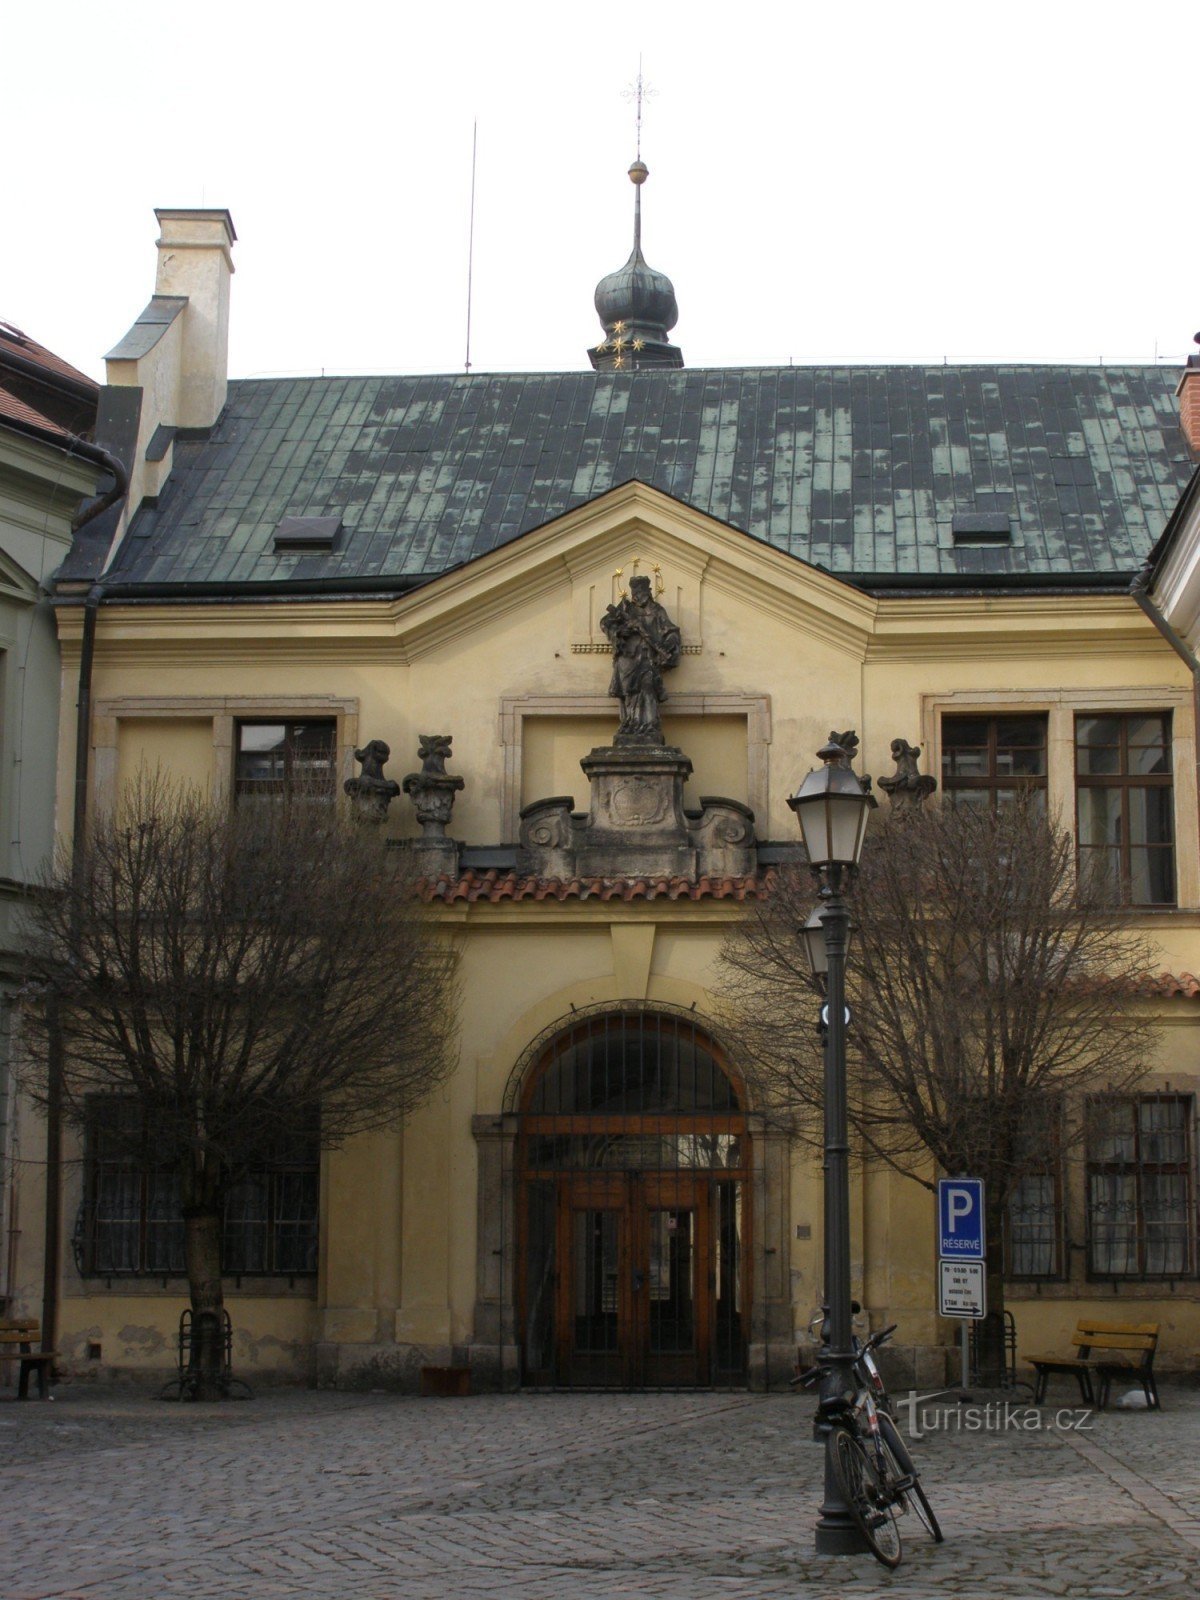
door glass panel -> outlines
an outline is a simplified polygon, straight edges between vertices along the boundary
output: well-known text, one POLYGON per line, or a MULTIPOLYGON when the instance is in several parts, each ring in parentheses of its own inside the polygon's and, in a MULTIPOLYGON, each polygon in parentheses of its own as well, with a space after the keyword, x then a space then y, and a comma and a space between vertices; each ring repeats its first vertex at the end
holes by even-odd
POLYGON ((689 1209, 672 1208, 649 1211, 649 1347, 651 1355, 691 1353, 695 1347, 695 1212, 689 1209))
POLYGON ((740 1308, 742 1301, 742 1202, 740 1181, 727 1180, 714 1183, 713 1249, 714 1253, 716 1368, 723 1372, 740 1372, 744 1366, 744 1352, 740 1308))
POLYGON ((604 1354, 616 1352, 618 1348, 618 1258, 620 1213, 610 1210, 573 1211, 574 1293, 575 1351, 580 1354, 604 1354))
POLYGON ((557 1198, 553 1181, 534 1181, 527 1185, 527 1241, 525 1350, 527 1366, 531 1372, 550 1372, 554 1362, 554 1291, 556 1268, 556 1232, 557 1198))

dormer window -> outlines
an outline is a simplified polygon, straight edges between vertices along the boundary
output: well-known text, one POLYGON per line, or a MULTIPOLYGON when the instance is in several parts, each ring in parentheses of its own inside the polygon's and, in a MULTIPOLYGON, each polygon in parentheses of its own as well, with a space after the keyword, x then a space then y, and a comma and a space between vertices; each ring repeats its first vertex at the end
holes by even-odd
POLYGON ((1010 545, 1012 541, 1011 516, 1006 512, 955 512, 952 521, 952 535, 955 546, 969 546, 973 545, 1000 546, 1010 545))
POLYGON ((319 517, 286 517, 277 526, 274 536, 274 550, 279 551, 318 552, 332 550, 342 529, 342 520, 338 515, 319 517))

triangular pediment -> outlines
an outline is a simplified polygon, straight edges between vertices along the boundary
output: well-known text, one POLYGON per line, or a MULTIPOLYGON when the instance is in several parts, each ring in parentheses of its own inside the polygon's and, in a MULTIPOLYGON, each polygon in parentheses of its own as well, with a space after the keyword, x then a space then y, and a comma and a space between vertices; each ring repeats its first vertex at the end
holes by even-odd
POLYGON ((430 583, 397 604, 397 626, 411 656, 444 647, 459 634, 481 626, 489 618, 570 588, 570 648, 575 651, 608 649, 598 625, 602 613, 635 569, 652 576, 664 602, 683 630, 686 649, 702 650, 711 614, 723 597, 737 602, 739 609, 801 632, 819 634, 825 642, 861 656, 873 627, 878 602, 836 577, 753 538, 640 482, 631 481, 430 583))
POLYGON ((38 597, 38 584, 36 579, 30 574, 5 551, 0 550, 0 595, 8 599, 28 604, 34 604, 38 597))

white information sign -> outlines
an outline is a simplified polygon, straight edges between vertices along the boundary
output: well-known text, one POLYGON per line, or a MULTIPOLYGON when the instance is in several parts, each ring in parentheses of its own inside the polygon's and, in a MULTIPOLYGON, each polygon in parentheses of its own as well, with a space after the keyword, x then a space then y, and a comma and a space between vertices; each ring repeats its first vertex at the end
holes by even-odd
POLYGON ((940 1260, 939 1265, 939 1314, 944 1317, 980 1320, 986 1315, 985 1263, 976 1261, 940 1260))

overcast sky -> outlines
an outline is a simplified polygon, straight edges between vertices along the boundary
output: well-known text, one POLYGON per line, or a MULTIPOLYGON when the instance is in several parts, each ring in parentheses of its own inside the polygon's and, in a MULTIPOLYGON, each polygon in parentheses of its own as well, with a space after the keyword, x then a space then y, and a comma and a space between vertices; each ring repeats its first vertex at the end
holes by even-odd
POLYGON ((201 0, 194 6, 64 0, 55 6, 11 8, 3 28, 5 165, 0 314, 93 375, 153 292, 157 206, 228 206, 237 229, 230 360, 232 376, 325 372, 451 372, 464 366, 472 120, 478 119, 472 370, 581 369, 600 334, 591 299, 597 278, 624 263, 631 244, 634 111, 625 93, 644 58, 645 255, 674 280, 681 314, 674 336, 689 366, 912 361, 1182 361, 1200 319, 1200 207, 1196 206, 1196 66, 1200 8, 1191 3, 887 4, 663 4, 407 3, 201 0))

